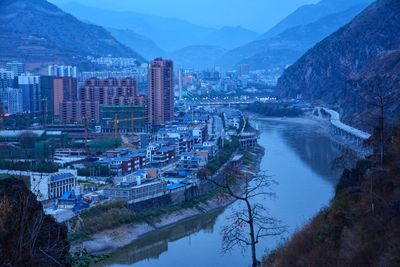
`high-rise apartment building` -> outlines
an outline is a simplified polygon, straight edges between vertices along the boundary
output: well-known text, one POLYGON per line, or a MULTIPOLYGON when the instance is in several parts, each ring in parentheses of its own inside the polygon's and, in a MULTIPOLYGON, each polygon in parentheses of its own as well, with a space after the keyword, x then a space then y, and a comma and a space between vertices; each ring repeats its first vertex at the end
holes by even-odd
POLYGON ((77 78, 77 68, 74 66, 55 65, 54 64, 48 66, 48 74, 49 76, 62 77, 70 77, 77 78))
POLYGON ((15 77, 19 76, 24 73, 26 72, 25 64, 17 61, 12 61, 14 62, 10 62, 6 63, 6 70, 11 71, 13 72, 14 76, 15 77))
POLYGON ((60 116, 61 122, 65 123, 84 122, 84 119, 86 119, 88 123, 97 123, 100 121, 99 114, 99 103, 91 101, 65 101, 60 104, 60 116))
POLYGON ((149 122, 154 126, 159 126, 163 125, 167 122, 173 120, 174 112, 174 85, 173 78, 174 80, 173 63, 171 60, 165 60, 158 58, 151 62, 149 66, 148 73, 148 118, 149 122))
POLYGON ((41 94, 43 106, 42 107, 43 111, 46 112, 47 116, 47 122, 52 122, 54 117, 54 111, 53 90, 53 76, 41 76, 40 79, 41 94))
POLYGON ((9 87, 10 88, 5 88, 1 89, 0 87, 0 100, 2 107, 2 111, 6 114, 12 114, 21 113, 22 111, 22 93, 21 89, 17 88, 13 88, 9 87))
POLYGON ((5 69, 0 69, 0 89, 4 89, 8 88, 13 87, 14 83, 14 75, 13 71, 9 71, 5 69))
POLYGON ((22 101, 21 90, 15 87, 14 76, 14 72, 4 69, 0 69, 0 100, 2 107, 2 112, 10 114, 14 114, 22 111, 22 101))
POLYGON ((248 75, 250 71, 250 66, 247 64, 240 64, 238 67, 238 74, 239 78, 241 76, 248 75))
MULTIPOLYGON (((83 118, 85 118, 90 122, 94 122, 98 123, 100 120, 100 107, 104 105, 111 106, 143 106, 145 102, 142 97, 138 96, 137 84, 136 80, 129 78, 119 79, 113 78, 103 79, 92 78, 84 82, 83 86, 79 87, 77 100, 67 100, 66 95, 60 107, 60 118, 62 122, 82 122, 83 118)), ((58 97, 54 96, 54 100, 58 97)))
POLYGON ((37 113, 41 112, 42 100, 41 96, 40 83, 40 76, 33 75, 29 74, 21 74, 18 78, 18 83, 19 87, 22 91, 22 106, 23 112, 37 113))
POLYGON ((75 78, 71 77, 54 77, 53 80, 53 97, 52 101, 53 111, 54 117, 59 117, 60 115, 60 105, 65 101, 76 101, 77 99, 77 81, 75 78))
POLYGON ((98 102, 102 105, 118 105, 122 104, 126 105, 133 104, 138 100, 138 93, 137 84, 136 80, 130 78, 118 79, 114 78, 102 79, 92 78, 87 80, 84 85, 79 88, 79 100, 83 101, 87 101, 98 102))

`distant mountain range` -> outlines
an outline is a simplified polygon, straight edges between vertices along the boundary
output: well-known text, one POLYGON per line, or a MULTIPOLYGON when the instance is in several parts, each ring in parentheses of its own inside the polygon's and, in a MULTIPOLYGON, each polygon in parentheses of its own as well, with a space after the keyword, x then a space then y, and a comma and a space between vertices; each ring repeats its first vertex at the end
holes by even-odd
POLYGON ((232 49, 254 40, 259 36, 259 34, 239 26, 237 27, 225 27, 213 31, 203 38, 200 44, 203 45, 209 45, 218 46, 222 47, 226 49, 232 49))
POLYGON ((245 63, 250 65, 252 69, 261 69, 277 67, 283 68, 293 63, 309 49, 317 43, 350 21, 372 1, 364 0, 353 0, 344 2, 340 0, 324 0, 317 4, 304 6, 300 8, 259 38, 259 39, 237 48, 228 51, 218 62, 224 69, 234 69, 236 65, 245 63))
POLYGON ((211 68, 216 66, 216 59, 220 58, 227 50, 221 47, 217 46, 204 46, 200 45, 198 46, 191 46, 181 49, 169 54, 169 57, 173 59, 176 67, 181 68, 189 68, 197 70, 202 70, 211 68))
POLYGON ((107 28, 122 29, 128 29, 148 39, 153 40, 155 44, 163 50, 171 52, 190 46, 196 45, 219 46, 228 49, 244 44, 257 38, 258 34, 249 30, 239 27, 225 27, 218 29, 207 27, 199 26, 180 19, 155 16, 142 14, 129 11, 123 12, 106 10, 87 6, 74 2, 59 5, 62 9, 85 21, 89 21, 107 28))
POLYGON ((275 36, 289 29, 294 27, 307 25, 317 21, 327 16, 344 11, 360 4, 365 6, 371 3, 373 0, 323 0, 315 4, 306 5, 302 6, 281 21, 265 33, 260 36, 259 39, 267 39, 275 36))
MULTIPOLYGON (((399 75, 400 65, 400 0, 378 0, 369 7, 348 24, 315 46, 284 72, 277 85, 277 93, 283 97, 294 98, 301 96, 305 100, 316 101, 335 106, 344 116, 347 120, 362 126, 361 120, 367 110, 366 103, 360 97, 360 93, 369 94, 372 85, 382 78, 383 84, 378 85, 386 92, 392 90, 400 99, 400 79, 399 75)), ((400 104, 396 100, 390 108, 393 118, 400 118, 400 104)))
POLYGON ((86 60, 86 56, 99 56, 111 54, 117 56, 135 57, 140 61, 145 60, 138 53, 120 43, 108 32, 104 28, 80 21, 71 15, 66 13, 54 5, 44 0, 2 0, 0 3, 0 61, 18 60, 22 60, 38 69, 42 69, 46 63, 59 63, 83 65, 89 64, 86 60))
POLYGON ((148 38, 144 36, 138 34, 131 30, 127 29, 122 30, 120 29, 109 28, 108 30, 112 35, 115 38, 120 42, 130 48, 136 51, 148 60, 150 60, 158 57, 162 57, 166 56, 166 52, 158 46, 155 42, 148 38))

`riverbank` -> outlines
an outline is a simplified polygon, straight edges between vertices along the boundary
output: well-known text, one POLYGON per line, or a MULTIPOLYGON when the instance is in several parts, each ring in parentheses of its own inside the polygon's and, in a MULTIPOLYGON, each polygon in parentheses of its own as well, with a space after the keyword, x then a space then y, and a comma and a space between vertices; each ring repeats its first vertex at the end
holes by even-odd
POLYGON ((212 198, 212 199, 197 205, 193 208, 184 209, 163 215, 153 221, 121 226, 121 227, 103 231, 93 235, 87 240, 72 244, 72 251, 81 248, 85 248, 91 253, 110 252, 128 245, 153 232, 161 229, 170 227, 180 222, 182 222, 204 214, 213 212, 226 207, 232 203, 233 199, 221 199, 217 197, 212 198))
POLYGON ((260 115, 256 115, 255 118, 260 121, 265 121, 280 122, 295 123, 302 124, 306 124, 315 125, 321 123, 321 121, 310 115, 311 116, 293 117, 261 117, 260 115))
MULTIPOLYGON (((102 231, 89 236, 84 239, 73 242, 71 246, 72 251, 79 249, 84 248, 91 253, 107 253, 124 247, 158 230, 170 227, 178 223, 195 218, 195 217, 214 212, 225 208, 234 202, 235 199, 223 197, 216 191, 207 195, 196 199, 190 203, 185 203, 188 208, 172 207, 166 208, 159 216, 141 221, 137 223, 123 225, 112 229, 102 231), (191 203, 196 203, 191 205, 191 203)), ((251 152, 253 154, 251 164, 241 166, 242 170, 250 175, 254 175, 259 172, 261 160, 264 154, 264 148, 258 146, 255 150, 251 152)))

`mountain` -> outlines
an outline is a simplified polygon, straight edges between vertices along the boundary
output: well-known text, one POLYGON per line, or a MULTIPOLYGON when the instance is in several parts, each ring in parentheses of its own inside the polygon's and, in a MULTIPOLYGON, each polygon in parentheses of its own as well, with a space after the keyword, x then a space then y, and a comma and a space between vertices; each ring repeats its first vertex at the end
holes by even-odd
POLYGON ((223 27, 212 32, 206 36, 202 42, 202 44, 207 45, 219 46, 228 49, 232 49, 238 47, 256 39, 260 35, 257 33, 249 30, 239 26, 237 27, 223 27))
POLYGON ((84 64, 86 56, 99 56, 111 54, 117 56, 135 57, 139 60, 144 60, 141 56, 132 50, 122 45, 114 38, 104 28, 82 22, 53 5, 43 0, 1 0, 0 5, 0 61, 19 60, 38 65, 51 62, 70 64, 84 64))
POLYGON ((376 96, 376 91, 373 85, 377 85, 383 89, 385 101, 392 102, 386 107, 387 111, 387 122, 397 123, 400 117, 400 103, 396 100, 400 99, 400 50, 389 50, 381 53, 369 64, 355 75, 350 75, 342 92, 338 92, 338 96, 336 103, 337 108, 343 115, 343 119, 347 120, 357 127, 372 132, 374 125, 366 124, 366 118, 371 117, 371 107, 366 100, 366 96, 372 97, 376 96))
MULTIPOLYGON (((147 15, 129 11, 124 12, 108 10, 86 6, 82 4, 74 2, 59 5, 62 9, 82 19, 108 28, 121 29, 128 29, 155 42, 162 50, 172 52, 186 47, 198 45, 207 46, 219 46, 228 49, 245 44, 257 38, 259 34, 241 27, 223 27, 219 29, 208 27, 199 26, 180 19, 147 15)), ((157 53, 158 49, 150 52, 157 53)))
POLYGON ((309 24, 297 26, 290 28, 275 36, 268 39, 254 41, 230 51, 225 54, 219 61, 220 65, 228 69, 232 68, 237 64, 248 64, 254 69, 274 68, 276 67, 283 68, 293 63, 309 49, 317 43, 350 21, 360 12, 366 7, 365 4, 358 4, 348 9, 335 14, 331 14, 309 24))
MULTIPOLYGON (((279 80, 276 90, 283 97, 296 97, 301 96, 304 100, 319 101, 331 105, 337 105, 344 111, 349 110, 354 103, 346 100, 357 98, 356 85, 349 87, 348 83, 350 79, 368 71, 372 73, 383 67, 381 62, 390 60, 398 54, 394 53, 384 53, 385 51, 400 50, 400 0, 378 0, 359 15, 350 23, 333 34, 318 44, 304 55, 297 62, 287 69, 279 80)), ((392 89, 399 89, 392 86, 392 89)))
POLYGON ((75 2, 71 2, 66 4, 59 4, 59 7, 81 19, 89 21, 93 23, 107 28, 124 29, 129 29, 140 35, 144 36, 154 41, 161 48, 168 51, 173 51, 188 46, 201 43, 206 36, 214 31, 216 29, 195 25, 181 19, 158 17, 159 16, 146 15, 129 11, 124 12, 107 10, 86 6, 75 2))
POLYGON ((281 21, 265 33, 258 38, 261 39, 267 39, 277 35, 288 29, 298 26, 306 25, 317 21, 323 18, 332 14, 339 13, 348 9, 352 7, 360 4, 365 6, 371 3, 374 0, 323 0, 315 4, 306 5, 302 6, 281 21))
POLYGON ((180 49, 174 52, 169 54, 169 57, 173 59, 175 66, 185 68, 191 68, 197 70, 201 70, 208 69, 214 67, 216 63, 216 59, 222 56, 226 51, 226 49, 216 46, 203 46, 199 45, 197 46, 191 46, 180 49))
POLYGON ((131 30, 125 29, 126 30, 114 29, 110 28, 109 31, 113 37, 126 46, 136 51, 143 56, 148 60, 151 60, 158 57, 162 57, 167 53, 161 49, 155 42, 148 38, 144 36, 138 34, 131 30))

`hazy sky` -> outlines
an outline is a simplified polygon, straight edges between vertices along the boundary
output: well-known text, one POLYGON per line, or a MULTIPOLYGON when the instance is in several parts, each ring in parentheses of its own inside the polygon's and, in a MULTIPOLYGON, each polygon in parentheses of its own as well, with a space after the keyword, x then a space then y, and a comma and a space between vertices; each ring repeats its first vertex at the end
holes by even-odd
POLYGON ((120 10, 129 10, 141 13, 156 15, 167 17, 174 17, 184 19, 193 23, 206 26, 235 26, 239 25, 259 32, 264 32, 269 28, 300 6, 306 4, 315 3, 320 0, 49 0, 55 3, 78 2, 83 4, 107 9, 120 10))

